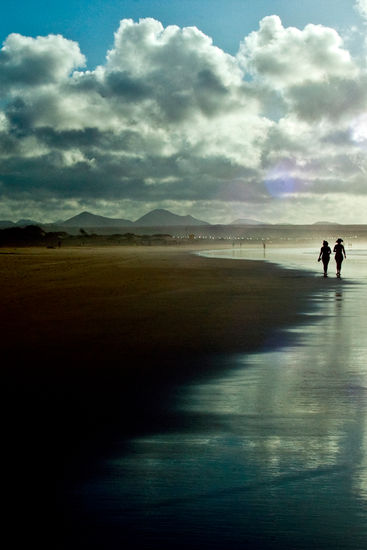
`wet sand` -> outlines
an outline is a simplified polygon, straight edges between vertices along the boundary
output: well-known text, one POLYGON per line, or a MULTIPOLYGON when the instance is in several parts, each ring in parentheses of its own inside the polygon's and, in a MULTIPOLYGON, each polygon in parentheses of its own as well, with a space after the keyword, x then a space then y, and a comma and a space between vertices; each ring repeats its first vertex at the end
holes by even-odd
MULTIPOLYGON (((323 280, 323 290, 312 297, 318 304, 317 310, 306 316, 307 322, 286 329, 291 338, 283 345, 251 352, 216 356, 222 368, 216 373, 177 387, 169 415, 176 415, 176 422, 169 427, 163 420, 153 433, 132 437, 126 449, 106 453, 99 472, 77 486, 74 492, 74 513, 79 522, 68 542, 77 548, 87 540, 86 548, 187 548, 215 550, 245 548, 253 550, 335 550, 364 550, 367 546, 367 468, 366 423, 367 419, 366 316, 365 312, 367 249, 348 250, 342 278, 337 280, 331 269, 330 279, 323 280)), ((268 253, 273 261, 282 261, 285 266, 300 266, 320 277, 312 250, 279 250, 268 253)), ((237 251, 236 258, 253 257, 247 250, 237 251)))
POLYGON ((98 466, 98 457, 109 446, 113 447, 117 431, 119 440, 169 422, 170 390, 177 383, 199 377, 214 368, 208 357, 217 354, 253 350, 276 343, 281 329, 303 319, 300 313, 313 307, 308 297, 322 285, 321 279, 296 271, 285 271, 272 265, 254 261, 239 262, 235 260, 200 257, 189 247, 34 249, 0 250, 0 274, 2 285, 0 312, 2 347, 2 376, 7 413, 6 442, 8 468, 18 473, 11 480, 11 492, 14 498, 21 490, 25 500, 22 505, 32 504, 34 493, 43 494, 43 504, 59 493, 60 487, 70 485, 98 466))
POLYGON ((85 389, 96 384, 96 401, 93 407, 95 413, 105 384, 107 394, 113 384, 113 377, 124 380, 126 393, 133 383, 141 388, 142 380, 157 385, 191 376, 190 358, 216 354, 257 349, 274 338, 273 330, 292 324, 299 319, 299 313, 313 306, 307 298, 322 282, 303 273, 284 271, 273 265, 255 261, 241 262, 233 260, 201 257, 193 253, 198 247, 159 247, 107 248, 75 248, 57 250, 29 249, 2 250, 0 257, 0 273, 2 288, 0 300, 3 369, 12 379, 17 372, 17 383, 35 387, 45 399, 51 390, 72 397, 80 381, 85 389))

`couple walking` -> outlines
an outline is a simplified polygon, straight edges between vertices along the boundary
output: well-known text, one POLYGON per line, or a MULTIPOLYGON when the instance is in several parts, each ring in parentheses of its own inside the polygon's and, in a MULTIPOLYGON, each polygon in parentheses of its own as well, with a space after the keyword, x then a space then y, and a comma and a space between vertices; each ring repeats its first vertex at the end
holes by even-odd
MULTIPOLYGON (((344 247, 342 243, 344 239, 338 238, 334 247, 333 252, 335 253, 336 269, 336 274, 339 279, 342 265, 343 257, 346 258, 346 255, 344 247)), ((319 253, 318 261, 322 260, 324 268, 324 277, 327 277, 327 271, 331 253, 331 249, 328 245, 328 242, 324 240, 323 245, 320 250, 320 255, 319 253)))

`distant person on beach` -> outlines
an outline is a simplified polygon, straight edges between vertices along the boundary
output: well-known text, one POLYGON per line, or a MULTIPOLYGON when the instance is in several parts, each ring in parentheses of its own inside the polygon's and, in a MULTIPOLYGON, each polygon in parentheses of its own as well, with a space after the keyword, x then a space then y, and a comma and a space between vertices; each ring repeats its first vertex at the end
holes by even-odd
POLYGON ((338 238, 334 247, 333 251, 335 254, 336 267, 336 271, 337 277, 340 277, 341 268, 343 260, 343 255, 345 259, 346 257, 345 249, 344 246, 340 243, 342 243, 344 239, 338 238))
POLYGON ((327 277, 327 271, 331 253, 331 249, 328 245, 328 241, 324 240, 323 245, 320 250, 320 255, 319 253, 318 261, 322 260, 323 264, 324 272, 324 277, 327 277))

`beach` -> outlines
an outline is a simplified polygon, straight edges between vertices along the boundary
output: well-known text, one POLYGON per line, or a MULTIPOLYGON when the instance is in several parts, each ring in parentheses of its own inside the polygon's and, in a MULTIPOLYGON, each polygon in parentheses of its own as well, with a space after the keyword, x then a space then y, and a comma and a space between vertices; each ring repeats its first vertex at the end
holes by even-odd
POLYGON ((85 400, 85 406, 91 419, 108 418, 109 393, 117 391, 113 380, 119 380, 118 391, 127 394, 143 382, 154 387, 194 375, 191 359, 212 354, 256 349, 269 339, 273 330, 294 323, 300 311, 307 307, 307 295, 315 290, 320 281, 300 274, 285 272, 270 264, 201 257, 194 253, 208 247, 136 247, 66 248, 51 250, 44 248, 2 249, 0 259, 2 288, 0 310, 1 314, 3 371, 10 385, 27 396, 32 389, 38 400, 69 400, 70 410, 74 400, 85 400), (99 412, 99 403, 105 404, 99 412))
POLYGON ((255 350, 271 338, 273 332, 300 319, 299 312, 311 307, 308 296, 320 286, 320 280, 298 272, 284 271, 271 264, 255 261, 241 261, 202 257, 195 253, 209 247, 187 247, 133 247, 69 248, 51 250, 39 248, 3 249, 0 258, 2 287, 1 308, 3 372, 26 390, 32 386, 46 401, 50 392, 72 398, 76 391, 81 400, 88 390, 96 392, 95 415, 103 392, 114 391, 113 379, 124 380, 124 387, 118 390, 129 392, 129 386, 144 381, 156 385, 191 376, 190 359, 213 354, 255 350), (179 359, 185 366, 171 367, 179 359), (79 383, 85 388, 79 395, 77 388, 79 383))
POLYGON ((50 250, 38 248, 3 250, 1 256, 1 315, 3 368, 12 381, 15 376, 18 384, 26 388, 42 389, 42 398, 46 398, 51 390, 71 399, 75 393, 82 399, 85 394, 97 392, 91 413, 98 415, 98 403, 114 389, 113 378, 123 381, 125 393, 145 379, 147 384, 169 383, 194 374, 190 359, 213 354, 255 350, 273 337, 273 332, 299 320, 299 312, 312 306, 307 298, 320 284, 319 280, 301 273, 284 271, 271 264, 256 261, 240 262, 233 260, 202 257, 195 253, 204 247, 103 247, 95 249, 80 248, 50 250), (78 384, 82 384, 83 392, 77 391, 78 384))
MULTIPOLYGON (((292 323, 301 307, 307 302, 306 295, 317 287, 320 281, 304 276, 293 276, 269 264, 200 257, 194 253, 198 248, 182 247, 107 247, 96 249, 83 248, 54 250, 38 249, 17 249, 0 255, 2 287, 1 302, 3 349, 12 364, 14 350, 23 352, 52 369, 53 362, 48 354, 52 351, 54 361, 65 359, 65 368, 86 368, 91 363, 121 362, 126 354, 148 355, 152 354, 201 353, 252 349, 261 344, 272 327, 292 323)), ((128 371, 132 368, 125 364, 124 371, 128 371)))
POLYGON ((6 444, 9 466, 18 472, 12 480, 13 496, 21 486, 28 496, 35 490, 55 496, 97 468, 100 456, 115 445, 117 432, 120 441, 170 422, 170 389, 183 382, 213 373, 212 356, 237 352, 248 352, 276 344, 282 329, 304 320, 301 313, 312 310, 311 294, 320 289, 321 279, 300 271, 284 270, 266 262, 207 258, 194 253, 209 246, 167 247, 126 247, 39 249, 2 249, 0 256, 3 377, 7 410, 6 444))

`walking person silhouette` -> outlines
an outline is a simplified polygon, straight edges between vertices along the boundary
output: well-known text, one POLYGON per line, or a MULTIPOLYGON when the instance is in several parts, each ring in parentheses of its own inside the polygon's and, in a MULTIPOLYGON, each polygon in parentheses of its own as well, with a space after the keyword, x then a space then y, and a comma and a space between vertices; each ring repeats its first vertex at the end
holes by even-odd
POLYGON ((320 255, 319 253, 318 261, 322 260, 324 271, 324 277, 327 277, 327 271, 331 253, 331 249, 328 245, 328 241, 324 240, 323 245, 320 250, 320 255))
POLYGON ((336 269, 336 274, 338 278, 340 278, 341 268, 343 260, 343 255, 345 259, 346 257, 345 249, 344 246, 340 243, 342 243, 344 239, 338 238, 334 247, 333 252, 335 253, 336 269))

